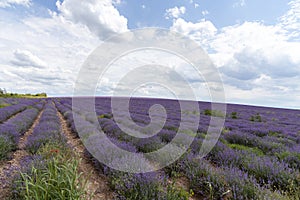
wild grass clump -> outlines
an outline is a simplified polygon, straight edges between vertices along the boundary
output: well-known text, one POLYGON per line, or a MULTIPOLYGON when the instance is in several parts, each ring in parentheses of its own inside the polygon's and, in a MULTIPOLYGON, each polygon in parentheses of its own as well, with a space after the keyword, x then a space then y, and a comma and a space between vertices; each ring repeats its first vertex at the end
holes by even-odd
POLYGON ((255 122, 262 122, 262 118, 260 114, 258 112, 256 115, 252 115, 250 118, 250 121, 255 122))
POLYGON ((222 111, 218 110, 213 110, 205 109, 204 111, 204 115, 216 117, 220 117, 224 118, 225 116, 225 115, 222 111))
POLYGON ((86 188, 86 182, 81 173, 78 172, 78 166, 80 161, 75 157, 71 157, 72 153, 67 149, 59 145, 49 144, 42 147, 37 155, 41 155, 42 159, 32 161, 31 164, 21 170, 20 174, 15 177, 14 186, 13 185, 14 190, 12 199, 39 200, 65 199, 80 200, 87 199, 86 188))
POLYGON ((2 108, 6 107, 11 106, 11 104, 5 103, 0 103, 0 108, 2 108))
POLYGON ((237 112, 232 112, 231 114, 231 118, 234 119, 238 119, 237 112))
POLYGON ((264 152, 257 147, 249 147, 244 145, 236 144, 227 144, 227 146, 233 149, 237 150, 241 150, 248 151, 248 152, 253 153, 259 156, 263 156, 264 154, 264 152))

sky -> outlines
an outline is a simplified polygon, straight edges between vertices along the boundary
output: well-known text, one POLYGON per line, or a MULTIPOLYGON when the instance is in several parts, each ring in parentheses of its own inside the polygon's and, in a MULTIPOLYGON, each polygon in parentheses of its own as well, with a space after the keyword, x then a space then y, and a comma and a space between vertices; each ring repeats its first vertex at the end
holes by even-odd
MULTIPOLYGON (((5 88, 8 92, 31 93, 45 92, 50 96, 72 96, 74 85, 81 67, 90 54, 110 36, 139 28, 154 27, 163 28, 181 33, 199 44, 206 51, 222 77, 227 102, 232 103, 279 107, 300 109, 300 0, 250 0, 140 0, 7 0, 0 0, 0 88, 5 88)), ((110 95, 114 84, 108 79, 103 87, 98 91, 98 95, 110 95)), ((158 97, 165 96, 166 92, 160 90, 150 93, 158 97)), ((143 88, 144 93, 150 92, 143 88)))

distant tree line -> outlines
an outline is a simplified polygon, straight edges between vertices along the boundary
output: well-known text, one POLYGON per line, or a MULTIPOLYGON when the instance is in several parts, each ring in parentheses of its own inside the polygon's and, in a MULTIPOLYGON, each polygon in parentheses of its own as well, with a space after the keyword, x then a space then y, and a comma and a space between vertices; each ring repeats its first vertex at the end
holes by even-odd
POLYGON ((8 93, 5 88, 1 89, 3 88, 0 88, 0 97, 10 97, 19 98, 26 97, 31 98, 29 97, 34 98, 43 98, 47 97, 47 94, 45 93, 29 94, 31 93, 24 94, 12 93, 8 93))

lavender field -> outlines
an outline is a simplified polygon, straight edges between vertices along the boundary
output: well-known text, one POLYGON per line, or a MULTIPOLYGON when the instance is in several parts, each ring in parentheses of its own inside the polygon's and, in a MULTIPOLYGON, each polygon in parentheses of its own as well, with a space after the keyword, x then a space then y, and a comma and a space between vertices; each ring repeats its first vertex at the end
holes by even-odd
MULTIPOLYGON (((72 98, 66 98, 22 99, 4 98, 0 100, 0 199, 135 199, 139 200, 156 199, 181 200, 188 199, 283 199, 300 200, 300 110, 293 110, 228 104, 226 113, 216 110, 211 110, 211 103, 199 102, 200 113, 193 110, 181 110, 179 102, 175 100, 131 98, 129 110, 132 119, 125 117, 116 121, 112 111, 110 98, 98 97, 95 102, 96 122, 90 113, 84 111, 84 98, 80 106, 72 109, 72 98), (93 157, 94 154, 86 149, 81 140, 93 139, 93 134, 99 130, 103 131, 108 138, 118 147, 127 151, 137 153, 137 160, 134 164, 140 167, 146 167, 157 161, 147 153, 161 148, 172 141, 177 133, 182 141, 195 137, 185 153, 175 162, 157 171, 145 173, 132 173, 119 171, 106 166, 93 157), (135 132, 129 122, 133 120, 136 124, 142 127, 150 123, 149 110, 154 103, 161 105, 166 109, 167 118, 162 130, 155 135, 144 139, 134 137, 125 133, 118 127, 117 122, 135 132), (225 118, 225 123, 218 141, 210 153, 200 160, 195 158, 206 136, 210 120, 214 117, 225 118), (200 120, 198 128, 187 128, 177 132, 181 121, 192 121, 200 114, 200 120), (90 138, 83 138, 78 135, 85 135, 90 138), (76 117, 77 124, 73 123, 76 117)), ((129 165, 126 156, 118 155, 112 151, 108 152, 102 151, 103 157, 112 165, 129 165)), ((178 140, 173 144, 176 155, 176 148, 181 147, 182 143, 178 140)), ((99 147, 107 145, 98 143, 99 147)))

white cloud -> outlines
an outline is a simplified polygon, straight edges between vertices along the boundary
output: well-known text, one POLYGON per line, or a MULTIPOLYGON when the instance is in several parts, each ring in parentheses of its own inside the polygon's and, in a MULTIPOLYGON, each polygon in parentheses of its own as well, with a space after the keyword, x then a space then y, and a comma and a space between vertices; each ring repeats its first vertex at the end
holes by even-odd
POLYGON ((176 7, 167 9, 165 15, 166 19, 175 18, 175 19, 184 14, 185 14, 186 10, 187 9, 183 6, 179 7, 179 9, 176 5, 176 7))
POLYGON ((119 11, 114 7, 114 2, 110 0, 84 0, 86 1, 78 0, 64 0, 61 4, 58 0, 57 5, 58 9, 61 13, 60 14, 65 18, 75 23, 79 23, 84 25, 88 27, 90 31, 94 33, 101 39, 105 39, 113 34, 121 32, 127 31, 127 20, 124 16, 120 15, 119 11))
POLYGON ((288 36, 285 31, 281 29, 280 25, 269 26, 256 22, 247 22, 242 24, 224 28, 218 31, 210 46, 213 49, 214 53, 210 55, 212 59, 219 68, 225 84, 227 100, 234 102, 249 103, 261 105, 292 107, 300 107, 294 95, 299 93, 300 63, 300 59, 296 52, 300 52, 300 43, 296 41, 290 41, 288 36))
MULTIPOLYGON (((113 5, 120 5, 122 2, 122 0, 112 0, 113 5)), ((123 2, 124 2, 124 1, 123 0, 123 2)))
POLYGON ((203 20, 197 23, 188 22, 181 18, 177 18, 179 19, 174 20, 173 24, 171 28, 172 31, 180 32, 181 33, 188 36, 198 42, 202 45, 207 45, 211 38, 213 38, 217 31, 216 27, 209 21, 203 20))
POLYGON ((199 4, 195 3, 194 6, 194 8, 198 8, 199 6, 199 4))
MULTIPOLYGON (((44 91, 51 95, 71 95, 73 90, 73 84, 76 79, 77 74, 81 66, 86 58, 93 49, 97 47, 100 43, 99 39, 95 36, 84 26, 66 21, 63 17, 54 15, 50 18, 28 17, 22 20, 10 21, 0 21, 1 30, 0 31, 0 52, 1 56, 0 61, 1 73, 0 72, 1 85, 9 91, 22 93, 27 92, 35 93, 44 91)), ((2 19, 7 19, 6 16, 1 16, 2 19)))
POLYGON ((300 44, 299 40, 300 32, 299 22, 300 16, 299 11, 300 5, 299 1, 293 1, 289 4, 291 8, 280 20, 276 25, 267 25, 261 22, 247 22, 225 27, 217 30, 212 22, 203 20, 195 23, 187 22, 180 18, 174 21, 171 29, 183 33, 198 42, 209 54, 211 58, 220 71, 225 85, 227 99, 232 102, 249 103, 265 105, 299 107, 299 103, 295 99, 295 94, 299 94, 300 85, 299 81, 300 75, 300 59, 299 55, 300 49, 300 44))
POLYGON ((144 9, 146 8, 146 5, 143 4, 141 7, 144 9))
POLYGON ((31 5, 31 0, 1 0, 0 3, 0 7, 4 8, 6 7, 10 7, 14 5, 20 5, 28 7, 31 5))
POLYGON ((47 67, 46 63, 40 59, 40 58, 35 55, 34 55, 29 51, 23 50, 19 50, 19 49, 14 52, 14 58, 11 62, 12 64, 23 67, 30 67, 39 68, 43 68, 47 67))
POLYGON ((106 0, 102 1, 92 0, 85 1, 67 0, 61 2, 57 2, 59 13, 49 11, 50 15, 47 17, 42 17, 26 16, 22 19, 10 17, 15 13, 1 12, 0 31, 0 65, 1 69, 0 76, 0 84, 9 91, 18 92, 38 92, 45 91, 50 95, 72 95, 74 81, 76 80, 79 69, 89 54, 101 43, 101 39, 104 39, 112 34, 127 30, 127 19, 119 14, 118 10, 114 7, 122 2, 118 0, 106 0))
MULTIPOLYGON (((227 97, 228 102, 243 104, 249 105, 254 105, 269 106, 289 108, 295 108, 299 109, 299 103, 300 99, 299 95, 294 95, 300 92, 299 88, 298 88, 291 90, 276 90, 275 92, 274 88, 264 87, 257 87, 250 90, 246 90, 232 86, 228 85, 226 85, 225 89, 225 93, 227 97)), ((277 83, 273 84, 277 85, 277 83)), ((270 82, 269 80, 268 83, 270 82)))
POLYGON ((233 5, 234 8, 238 7, 242 7, 246 6, 246 1, 244 0, 237 0, 233 5))
POLYGON ((209 14, 209 11, 205 10, 204 10, 201 12, 203 16, 205 16, 209 14))
MULTIPOLYGON (((116 8, 121 2, 120 0, 88 0, 84 1, 76 0, 67 0, 57 3, 59 13, 53 13, 47 18, 29 16, 22 19, 13 19, 1 12, 0 28, 0 85, 9 91, 18 92, 47 92, 51 95, 71 95, 78 71, 86 58, 91 52, 96 47, 106 38, 112 34, 128 30, 126 18, 120 14, 116 8)), ((173 19, 171 30, 183 33, 198 42, 206 50, 220 71, 224 80, 227 99, 232 102, 249 103, 265 105, 274 105, 295 107, 299 108, 300 96, 295 94, 300 94, 300 59, 299 55, 300 49, 300 0, 294 0, 289 3, 291 9, 274 25, 268 25, 258 22, 247 22, 226 27, 218 30, 211 21, 203 20, 193 23, 180 18, 186 11, 185 7, 176 7, 168 9, 166 16, 173 19)), ((30 0, 1 0, 0 7, 7 7, 17 5, 30 6, 30 0)), ((195 78, 186 71, 188 77, 192 82, 195 78)), ((111 80, 106 80, 105 86, 110 86, 111 80)), ((240 6, 245 5, 245 1, 238 1, 240 6)), ((110 88, 106 87, 107 92, 112 92, 110 88)))
POLYGON ((290 9, 286 14, 281 17, 280 18, 280 25, 283 29, 288 31, 289 36, 295 39, 299 39, 300 35, 300 0, 291 0, 293 1, 289 2, 290 9))
POLYGON ((272 77, 272 78, 281 77, 294 77, 300 74, 299 67, 300 61, 295 53, 296 52, 300 51, 300 43, 287 41, 287 38, 282 30, 277 26, 267 26, 261 23, 255 22, 246 22, 246 23, 221 29, 209 45, 215 52, 214 57, 218 66, 222 68, 223 72, 227 75, 242 80, 248 80, 256 78, 262 73, 272 77))

